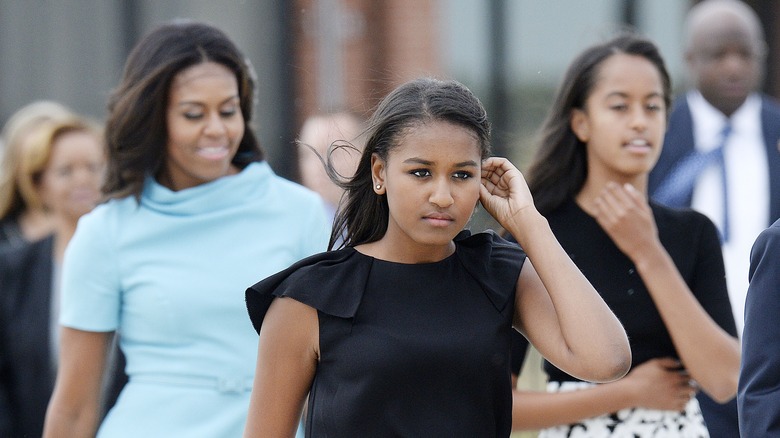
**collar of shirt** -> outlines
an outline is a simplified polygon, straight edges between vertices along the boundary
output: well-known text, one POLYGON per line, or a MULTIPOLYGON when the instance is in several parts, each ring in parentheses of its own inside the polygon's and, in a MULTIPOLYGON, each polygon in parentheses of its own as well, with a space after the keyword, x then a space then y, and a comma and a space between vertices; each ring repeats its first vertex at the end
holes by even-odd
MULTIPOLYGON (((717 147, 720 141, 720 134, 725 124, 729 119, 707 101, 697 89, 688 93, 687 98, 693 121, 694 130, 695 146, 698 151, 706 152, 717 147)), ((732 129, 727 146, 735 143, 740 144, 742 140, 735 141, 735 139, 762 138, 760 115, 761 109, 761 98, 754 92, 745 101, 734 113, 730 119, 732 129)))

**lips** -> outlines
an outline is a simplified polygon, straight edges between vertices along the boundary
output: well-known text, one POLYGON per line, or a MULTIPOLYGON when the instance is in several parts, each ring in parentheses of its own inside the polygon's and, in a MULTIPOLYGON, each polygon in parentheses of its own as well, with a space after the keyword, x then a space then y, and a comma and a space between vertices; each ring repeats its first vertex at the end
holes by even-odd
POLYGON ((637 152, 645 153, 651 149, 651 144, 645 139, 638 138, 630 141, 623 146, 632 151, 637 152))
POLYGON ((454 222, 454 219, 450 215, 439 213, 435 213, 427 215, 422 218, 435 226, 447 226, 454 222))
POLYGON ((200 147, 196 149, 197 155, 210 160, 217 160, 224 159, 229 153, 231 149, 227 146, 211 146, 207 147, 200 147))

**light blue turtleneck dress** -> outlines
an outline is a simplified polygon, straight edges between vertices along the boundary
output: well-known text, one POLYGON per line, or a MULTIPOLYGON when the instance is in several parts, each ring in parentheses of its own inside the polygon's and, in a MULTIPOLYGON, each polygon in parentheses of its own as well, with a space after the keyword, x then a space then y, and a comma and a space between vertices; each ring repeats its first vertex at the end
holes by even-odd
POLYGON ((304 257, 326 249, 330 223, 322 201, 316 194, 275 175, 266 163, 253 163, 237 174, 175 193, 148 178, 139 206, 133 197, 110 201, 82 218, 67 250, 63 271, 61 324, 76 329, 101 332, 118 331, 130 381, 101 426, 98 437, 239 437, 243 434, 256 360, 258 338, 247 316, 244 294, 247 287, 304 257))

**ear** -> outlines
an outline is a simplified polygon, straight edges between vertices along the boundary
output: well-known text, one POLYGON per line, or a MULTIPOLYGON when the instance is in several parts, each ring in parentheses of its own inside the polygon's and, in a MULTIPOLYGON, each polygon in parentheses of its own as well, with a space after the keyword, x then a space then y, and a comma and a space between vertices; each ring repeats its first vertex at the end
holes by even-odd
POLYGON ((373 190, 379 195, 384 194, 386 190, 385 183, 386 168, 386 164, 384 160, 375 153, 371 157, 371 169, 373 190))
POLYGON ((570 119, 570 126, 572 130, 579 140, 586 144, 589 141, 590 135, 590 129, 588 117, 584 110, 575 108, 572 111, 570 119))

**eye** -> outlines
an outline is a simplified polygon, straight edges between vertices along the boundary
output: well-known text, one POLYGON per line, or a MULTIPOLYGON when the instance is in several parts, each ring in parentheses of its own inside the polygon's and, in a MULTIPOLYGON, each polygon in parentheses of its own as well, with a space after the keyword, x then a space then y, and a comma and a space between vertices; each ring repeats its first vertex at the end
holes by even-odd
POLYGON ((620 104, 614 104, 610 106, 610 109, 620 112, 626 111, 628 108, 628 106, 627 105, 623 103, 618 103, 620 104))
POLYGON ((429 170, 425 169, 414 169, 408 173, 419 178, 423 178, 426 177, 431 176, 431 172, 429 170))
POLYGON ((69 166, 65 167, 61 167, 56 169, 56 174, 60 177, 64 178, 69 177, 72 173, 72 168, 69 166))
POLYGON ((184 118, 188 120, 198 120, 203 117, 203 113, 199 112, 185 112, 184 114, 184 118))
POLYGON ((90 163, 88 166, 88 171, 94 174, 97 174, 103 171, 103 167, 101 164, 97 163, 90 163))
POLYGON ((225 118, 228 118, 233 116, 237 114, 238 113, 237 108, 233 107, 234 108, 224 109, 220 111, 220 115, 225 118))
POLYGON ((648 104, 646 107, 647 110, 653 112, 659 112, 662 110, 662 106, 658 104, 648 104))
POLYGON ((473 174, 471 172, 467 171, 458 171, 453 174, 454 179, 466 180, 470 178, 472 178, 473 174))

